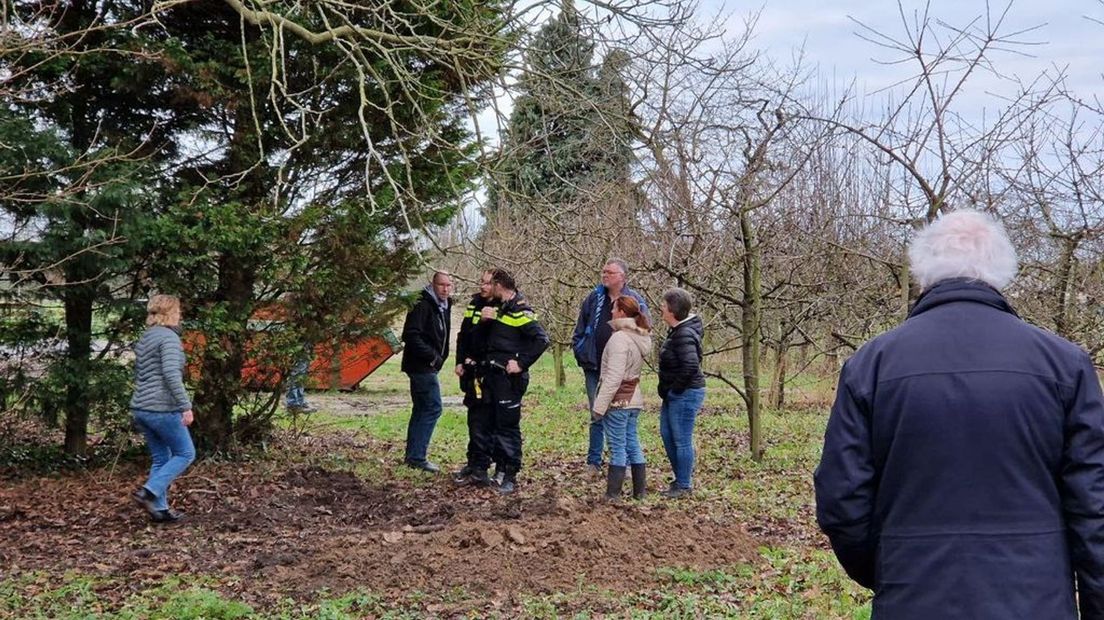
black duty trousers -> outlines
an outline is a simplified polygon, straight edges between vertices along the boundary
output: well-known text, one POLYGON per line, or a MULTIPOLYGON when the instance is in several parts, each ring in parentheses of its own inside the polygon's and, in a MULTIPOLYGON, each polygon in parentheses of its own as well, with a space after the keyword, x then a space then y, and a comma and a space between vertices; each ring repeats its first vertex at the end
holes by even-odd
POLYGON ((520 426, 522 398, 528 385, 529 380, 528 373, 510 375, 500 372, 493 372, 484 377, 483 388, 484 400, 491 412, 492 432, 492 457, 506 475, 511 477, 521 469, 522 453, 522 438, 520 426))
POLYGON ((467 465, 472 469, 486 471, 491 464, 494 454, 494 411, 489 401, 483 397, 485 389, 483 377, 475 377, 473 370, 469 368, 466 372, 474 375, 467 381, 461 380, 461 386, 465 393, 464 403, 467 408, 467 425, 469 436, 467 448, 467 465))

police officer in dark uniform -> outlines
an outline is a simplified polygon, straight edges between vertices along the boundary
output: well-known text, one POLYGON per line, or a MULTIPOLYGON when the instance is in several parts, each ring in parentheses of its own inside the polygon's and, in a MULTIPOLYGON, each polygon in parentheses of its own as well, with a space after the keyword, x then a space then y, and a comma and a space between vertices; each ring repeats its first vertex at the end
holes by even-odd
POLYGON ((515 491, 516 477, 521 467, 522 451, 522 439, 520 425, 522 399, 529 382, 528 370, 549 345, 549 338, 522 294, 518 291, 514 278, 508 271, 497 268, 491 271, 492 293, 501 304, 498 308, 484 307, 481 312, 481 323, 486 320, 486 363, 488 368, 483 384, 483 397, 493 411, 493 456, 504 475, 496 489, 506 495, 515 491))
POLYGON ((481 321, 483 307, 496 307, 500 305, 493 295, 491 278, 493 270, 487 270, 481 276, 479 292, 473 296, 464 313, 458 336, 455 373, 459 377, 460 387, 464 395, 464 403, 468 410, 467 422, 469 434, 466 465, 454 477, 454 481, 459 484, 487 485, 491 482, 487 472, 493 456, 493 410, 488 401, 483 399, 484 383, 487 368, 486 361, 486 338, 488 321, 481 321))

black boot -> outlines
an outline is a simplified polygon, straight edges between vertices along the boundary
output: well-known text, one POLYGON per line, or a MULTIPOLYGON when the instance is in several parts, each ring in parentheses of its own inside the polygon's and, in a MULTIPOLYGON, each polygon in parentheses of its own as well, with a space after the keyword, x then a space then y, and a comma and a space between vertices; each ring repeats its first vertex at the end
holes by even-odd
POLYGON ((611 465, 608 467, 607 482, 607 488, 605 496, 607 500, 614 501, 620 499, 622 487, 625 477, 627 468, 624 466, 615 466, 611 465))
POLYGON ((496 491, 500 494, 505 495, 512 494, 516 489, 516 474, 511 472, 506 472, 501 480, 496 487, 496 491))
POLYGON ((646 465, 642 463, 640 464, 631 464, 632 493, 633 499, 638 500, 644 499, 646 492, 646 465))

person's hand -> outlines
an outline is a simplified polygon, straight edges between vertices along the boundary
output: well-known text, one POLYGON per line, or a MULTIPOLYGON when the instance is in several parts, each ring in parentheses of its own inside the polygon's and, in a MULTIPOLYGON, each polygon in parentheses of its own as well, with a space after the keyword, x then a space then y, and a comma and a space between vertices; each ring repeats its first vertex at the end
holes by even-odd
POLYGON ((506 372, 509 374, 518 374, 522 372, 522 369, 516 360, 511 359, 507 362, 506 367, 506 372))
POLYGON ((497 311, 495 307, 489 306, 484 306, 481 311, 481 320, 493 320, 497 318, 497 311))
POLYGON ((192 409, 188 409, 183 412, 182 417, 182 421, 185 426, 189 426, 193 423, 194 419, 194 414, 192 409))
POLYGON ((455 373, 458 377, 462 377, 464 374, 464 369, 463 364, 457 364, 455 367, 455 373))

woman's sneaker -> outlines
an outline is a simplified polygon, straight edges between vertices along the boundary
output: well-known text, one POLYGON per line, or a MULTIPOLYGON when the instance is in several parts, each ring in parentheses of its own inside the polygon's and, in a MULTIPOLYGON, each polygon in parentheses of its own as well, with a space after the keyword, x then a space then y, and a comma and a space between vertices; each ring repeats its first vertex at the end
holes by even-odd
POLYGON ((149 513, 152 515, 158 512, 155 503, 156 499, 152 492, 151 492, 143 486, 136 490, 131 495, 132 499, 144 508, 149 513))
POLYGON ((180 521, 184 516, 185 514, 174 510, 170 509, 158 510, 150 514, 153 521, 159 523, 168 523, 180 521))

